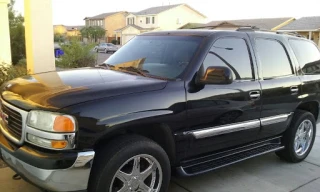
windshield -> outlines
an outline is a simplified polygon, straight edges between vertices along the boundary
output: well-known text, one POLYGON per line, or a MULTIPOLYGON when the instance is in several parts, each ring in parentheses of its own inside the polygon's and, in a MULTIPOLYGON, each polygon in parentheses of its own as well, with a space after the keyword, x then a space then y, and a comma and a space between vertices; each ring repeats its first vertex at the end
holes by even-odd
POLYGON ((104 64, 108 65, 111 70, 120 70, 134 73, 134 74, 152 77, 152 76, 169 79, 175 79, 182 73, 190 62, 198 47, 202 39, 201 37, 179 36, 137 36, 130 41, 104 62, 104 64))

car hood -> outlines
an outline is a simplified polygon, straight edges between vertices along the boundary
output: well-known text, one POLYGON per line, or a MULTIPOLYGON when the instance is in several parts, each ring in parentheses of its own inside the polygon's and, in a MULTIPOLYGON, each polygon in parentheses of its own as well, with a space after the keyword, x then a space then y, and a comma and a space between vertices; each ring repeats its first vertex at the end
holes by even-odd
POLYGON ((55 72, 50 72, 26 76, 15 79, 3 84, 0 89, 2 98, 6 101, 18 107, 26 110, 39 109, 43 109, 55 111, 65 107, 85 102, 103 98, 141 92, 152 91, 162 89, 166 86, 167 81, 134 75, 110 70, 93 68, 83 68, 79 69, 55 72))

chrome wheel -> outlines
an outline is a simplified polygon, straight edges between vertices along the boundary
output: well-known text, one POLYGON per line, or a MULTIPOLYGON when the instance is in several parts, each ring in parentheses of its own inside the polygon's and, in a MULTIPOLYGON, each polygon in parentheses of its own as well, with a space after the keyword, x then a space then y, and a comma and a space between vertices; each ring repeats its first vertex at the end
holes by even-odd
POLYGON ((294 144, 294 148, 296 155, 301 156, 303 156, 308 150, 310 148, 313 137, 313 125, 311 121, 309 120, 304 120, 299 126, 296 133, 295 138, 294 144))
POLYGON ((110 187, 109 192, 159 192, 161 187, 162 179, 162 170, 159 162, 153 157, 149 155, 141 154, 143 155, 138 155, 131 158, 124 163, 118 170, 114 176, 111 183, 110 187))

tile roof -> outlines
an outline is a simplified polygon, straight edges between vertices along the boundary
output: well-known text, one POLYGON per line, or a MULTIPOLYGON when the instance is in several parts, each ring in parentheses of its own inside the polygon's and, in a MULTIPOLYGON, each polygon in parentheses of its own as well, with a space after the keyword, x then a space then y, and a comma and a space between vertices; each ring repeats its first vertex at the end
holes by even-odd
POLYGON ((285 17, 283 18, 267 18, 251 19, 233 20, 228 20, 212 21, 208 23, 201 26, 201 28, 206 28, 215 27, 219 25, 224 23, 228 23, 237 26, 253 26, 257 27, 261 29, 271 30, 273 28, 290 19, 293 19, 290 17, 285 17))
POLYGON ((109 13, 103 13, 95 16, 89 17, 84 18, 86 19, 103 19, 109 16, 110 16, 120 12, 107 12, 109 13))
POLYGON ((80 30, 86 26, 82 25, 80 26, 65 26, 68 31, 70 30, 74 30, 75 29, 80 30))
POLYGON ((84 25, 78 26, 70 26, 59 24, 61 25, 53 25, 53 28, 60 26, 62 26, 66 28, 66 30, 70 31, 71 30, 77 29, 80 30, 85 27, 84 25))
POLYGON ((168 5, 155 7, 148 8, 146 9, 135 13, 135 15, 153 15, 158 14, 164 11, 177 7, 181 5, 184 5, 182 4, 176 4, 172 5, 168 5))
POLYGON ((320 16, 314 16, 310 17, 303 17, 299 19, 298 19, 291 23, 279 29, 280 30, 292 30, 296 31, 301 30, 320 30, 320 16))

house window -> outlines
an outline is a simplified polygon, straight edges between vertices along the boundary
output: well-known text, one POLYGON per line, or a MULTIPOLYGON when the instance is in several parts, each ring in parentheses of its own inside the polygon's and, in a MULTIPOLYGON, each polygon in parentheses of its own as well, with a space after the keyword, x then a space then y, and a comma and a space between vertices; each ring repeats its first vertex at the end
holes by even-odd
POLYGON ((155 17, 152 17, 152 24, 155 24, 155 17))
POLYGON ((181 24, 181 19, 179 18, 177 18, 177 24, 181 24))
POLYGON ((127 23, 128 25, 135 24, 135 20, 134 17, 129 17, 131 18, 127 18, 127 23))
POLYGON ((146 24, 149 24, 150 22, 150 17, 146 17, 146 24))

